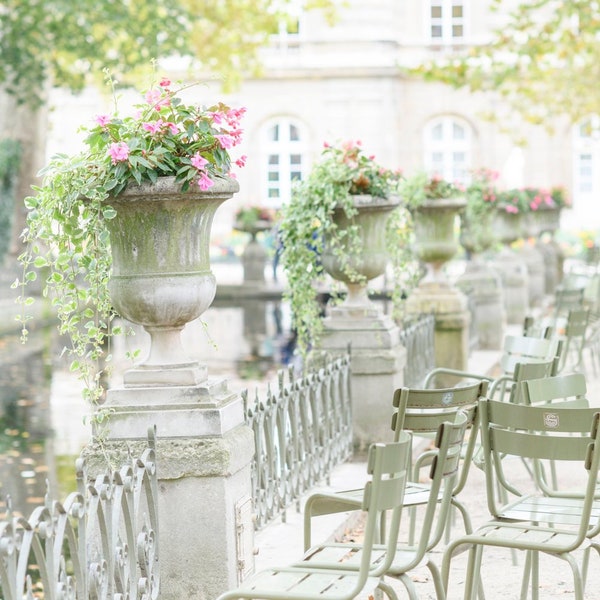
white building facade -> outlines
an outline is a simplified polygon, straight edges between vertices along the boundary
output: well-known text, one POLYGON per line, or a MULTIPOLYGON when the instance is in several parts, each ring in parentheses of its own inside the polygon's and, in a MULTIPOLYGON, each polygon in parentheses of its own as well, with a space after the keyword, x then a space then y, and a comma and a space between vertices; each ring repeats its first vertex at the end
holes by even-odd
MULTIPOLYGON (((331 27, 317 11, 299 15, 297 23, 273 36, 271 46, 262 52, 264 71, 260 78, 246 79, 235 93, 224 97, 216 80, 196 90, 198 101, 207 104, 220 98, 233 106, 246 106, 243 152, 249 156, 246 168, 239 174, 241 192, 218 211, 214 231, 217 236, 230 228, 234 210, 246 203, 278 208, 289 199, 293 180, 304 177, 326 141, 361 140, 366 151, 390 168, 399 168, 407 174, 423 168, 437 172, 449 180, 468 181, 471 170, 483 167, 498 170, 503 187, 564 185, 574 200, 574 209, 563 214, 563 227, 588 229, 600 226, 600 214, 596 199, 600 190, 600 120, 595 115, 574 126, 564 121, 555 123, 552 135, 543 128, 516 122, 503 122, 501 128, 484 117, 485 113, 502 113, 498 98, 481 93, 473 94, 406 75, 406 69, 431 58, 443 57, 472 44, 483 44, 500 25, 502 17, 490 12, 488 0, 348 0, 339 10, 339 20, 331 27)), ((54 114, 55 132, 64 131, 59 114, 74 115, 62 98, 62 109, 54 114)), ((66 150, 55 135, 53 151, 66 150)))

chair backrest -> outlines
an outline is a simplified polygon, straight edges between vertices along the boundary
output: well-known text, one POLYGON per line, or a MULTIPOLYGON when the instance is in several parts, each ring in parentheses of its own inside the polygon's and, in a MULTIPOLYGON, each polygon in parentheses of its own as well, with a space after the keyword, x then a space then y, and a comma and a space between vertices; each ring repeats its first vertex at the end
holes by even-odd
POLYGON ((465 412, 467 420, 467 427, 472 429, 464 453, 464 459, 455 486, 454 493, 458 494, 465 485, 478 433, 478 401, 487 394, 488 381, 479 381, 459 387, 432 389, 408 388, 399 388, 394 392, 393 405, 396 410, 392 417, 392 428, 396 437, 403 431, 410 431, 416 435, 436 432, 441 424, 448 421, 453 422, 459 411, 465 412))
MULTIPOLYGON (((416 545, 416 555, 411 559, 415 566, 420 563, 426 552, 437 546, 442 537, 448 522, 448 516, 457 481, 460 476, 461 468, 462 448, 469 422, 467 415, 462 411, 458 411, 453 423, 447 422, 440 424, 437 431, 434 454, 429 474, 430 480, 429 494, 420 530, 420 538, 416 545)), ((406 566, 406 570, 412 568, 412 564, 406 566)))
POLYGON ((404 492, 409 473, 412 436, 407 432, 402 432, 394 442, 383 444, 372 444, 369 449, 367 464, 367 471, 371 478, 365 485, 361 509, 367 513, 362 547, 363 551, 360 567, 361 590, 367 576, 383 574, 389 567, 394 557, 396 549, 401 518, 404 492), (377 540, 381 519, 388 510, 390 519, 390 534, 386 541, 387 547, 385 559, 376 565, 371 564, 373 545, 377 540))
POLYGON ((564 345, 558 370, 560 373, 566 368, 572 370, 576 370, 580 368, 582 364, 582 357, 586 336, 587 329, 590 318, 590 309, 581 309, 570 310, 568 314, 563 332, 556 332, 564 338, 564 345))
POLYGON ((520 383, 520 398, 523 403, 531 405, 550 404, 558 402, 570 401, 571 406, 589 407, 589 403, 587 399, 587 385, 585 376, 580 373, 572 373, 565 375, 558 375, 541 379, 533 379, 524 381, 520 383))
POLYGON ((493 400, 483 399, 480 404, 481 433, 488 507, 494 518, 500 513, 500 508, 506 501, 505 493, 499 491, 498 485, 510 493, 523 496, 525 491, 507 477, 503 469, 507 456, 533 460, 534 464, 540 461, 576 461, 587 470, 587 478, 580 489, 571 496, 584 499, 580 520, 574 519, 573 525, 577 526, 580 542, 587 535, 598 475, 598 462, 600 455, 600 430, 598 426, 600 418, 598 409, 582 408, 566 403, 551 405, 535 405, 515 404, 493 400))
POLYGON ((525 336, 509 336, 505 336, 503 351, 500 360, 500 368, 504 374, 513 375, 516 363, 533 362, 539 362, 551 360, 557 356, 561 346, 559 340, 525 336))
POLYGON ((560 286, 555 290, 554 297, 554 316, 567 315, 570 310, 583 308, 584 296, 585 287, 564 287, 560 286))
POLYGON ((559 358, 555 357, 554 359, 537 362, 530 362, 516 363, 513 374, 500 376, 493 381, 489 389, 488 398, 497 399, 513 402, 520 402, 519 396, 521 389, 519 383, 525 380, 544 378, 549 377, 557 373, 559 358))

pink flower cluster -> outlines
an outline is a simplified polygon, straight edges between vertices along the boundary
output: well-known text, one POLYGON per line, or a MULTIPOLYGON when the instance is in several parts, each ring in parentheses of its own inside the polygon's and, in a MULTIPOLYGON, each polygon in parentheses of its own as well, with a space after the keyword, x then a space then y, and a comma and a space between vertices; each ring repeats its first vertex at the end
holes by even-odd
MULTIPOLYGON (((229 158, 227 152, 224 159, 221 151, 229 151, 241 142, 243 131, 239 123, 246 112, 245 108, 230 108, 220 103, 208 110, 195 106, 181 112, 181 104, 171 100, 177 94, 171 90, 171 81, 164 77, 157 87, 150 89, 144 97, 146 103, 133 118, 119 119, 104 114, 96 116, 95 121, 108 142, 106 150, 112 164, 129 163, 129 171, 133 172, 137 169, 153 168, 149 165, 158 165, 162 172, 168 171, 164 165, 175 165, 173 174, 180 174, 187 164, 197 170, 195 174, 189 171, 188 181, 195 181, 202 191, 214 186, 210 173, 222 173, 234 178, 234 173, 224 173, 229 167, 229 158), (188 148, 193 149, 190 156, 188 148)), ((245 167, 247 156, 241 156, 233 162, 238 168, 245 167)))

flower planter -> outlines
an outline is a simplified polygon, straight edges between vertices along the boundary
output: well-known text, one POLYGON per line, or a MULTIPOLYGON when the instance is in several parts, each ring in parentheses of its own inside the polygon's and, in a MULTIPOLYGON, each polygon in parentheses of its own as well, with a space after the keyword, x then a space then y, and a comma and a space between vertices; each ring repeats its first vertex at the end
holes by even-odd
POLYGON ((428 279, 435 281, 444 281, 441 270, 444 264, 455 255, 459 247, 455 233, 456 216, 466 205, 466 200, 461 197, 442 199, 428 199, 412 210, 414 225, 415 240, 414 249, 417 256, 428 265, 428 279))
POLYGON ((129 185, 121 194, 109 201, 118 215, 106 223, 109 230, 113 262, 113 271, 109 286, 111 298, 118 313, 125 318, 144 327, 151 337, 150 350, 146 359, 124 375, 125 385, 194 385, 206 379, 206 369, 189 359, 183 348, 180 337, 181 330, 189 322, 199 317, 212 303, 216 290, 216 282, 209 265, 209 242, 212 223, 216 209, 239 189, 238 183, 231 179, 218 179, 208 191, 201 191, 196 185, 183 194, 172 176, 158 179, 156 184, 129 185))
POLYGON ((344 248, 347 259, 346 270, 340 260, 327 245, 327 240, 325 240, 322 262, 324 268, 333 278, 344 283, 348 290, 348 294, 342 306, 370 306, 371 302, 368 296, 368 282, 384 273, 389 257, 385 244, 387 219, 392 211, 399 206, 400 202, 397 197, 381 198, 368 195, 356 195, 352 197, 354 206, 359 212, 349 219, 342 208, 335 209, 333 218, 340 231, 354 225, 358 227, 358 234, 362 244, 362 251, 359 256, 350 248, 344 248), (363 278, 359 281, 349 276, 348 269, 363 278))
POLYGON ((500 242, 508 245, 523 237, 524 231, 523 213, 510 213, 503 210, 498 210, 494 216, 494 227, 495 233, 500 242))

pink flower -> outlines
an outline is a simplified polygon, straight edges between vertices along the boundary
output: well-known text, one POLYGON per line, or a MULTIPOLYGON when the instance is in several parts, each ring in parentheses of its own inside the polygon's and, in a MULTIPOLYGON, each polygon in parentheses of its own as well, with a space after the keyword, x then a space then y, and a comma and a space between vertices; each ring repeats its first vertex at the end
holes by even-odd
POLYGON ((164 106, 170 106, 170 98, 167 96, 163 96, 163 92, 159 89, 151 89, 146 93, 145 98, 146 102, 150 105, 155 107, 158 111, 164 106))
POLYGON ((235 163, 239 168, 243 168, 246 165, 247 157, 246 155, 241 155, 235 162, 235 163))
POLYGON ((197 152, 191 159, 191 165, 200 170, 201 169, 207 164, 208 164, 208 160, 201 156, 199 152, 197 152))
POLYGON ((108 153, 111 157, 113 166, 118 162, 122 162, 127 161, 129 156, 130 150, 128 146, 125 142, 118 142, 116 143, 112 143, 108 150, 108 153))
POLYGON ((512 205, 507 205, 505 208, 506 212, 515 214, 519 212, 518 208, 516 206, 512 205))
POLYGON ((198 180, 198 184, 199 188, 203 191, 207 190, 214 185, 214 182, 209 178, 205 172, 202 172, 198 180))
POLYGON ((163 126, 163 122, 161 118, 156 121, 146 122, 142 123, 143 129, 153 134, 160 133, 163 126))
POLYGON ((213 123, 219 125, 223 123, 224 116, 223 113, 219 112, 212 112, 207 114, 212 118, 213 123))
POLYGON ((215 135, 215 137, 219 142, 221 146, 222 149, 228 149, 232 148, 235 144, 234 138, 231 136, 227 134, 222 134, 220 135, 219 134, 215 135))
POLYGON ((101 115, 97 115, 94 120, 99 125, 103 127, 104 127, 110 123, 111 119, 112 118, 108 115, 103 114, 101 115))
POLYGON ((170 130, 171 134, 175 135, 180 132, 176 124, 172 122, 165 122, 164 125, 164 127, 168 127, 170 130))
POLYGON ((167 78, 165 77, 164 76, 159 84, 162 87, 167 88, 171 85, 171 81, 167 78))

